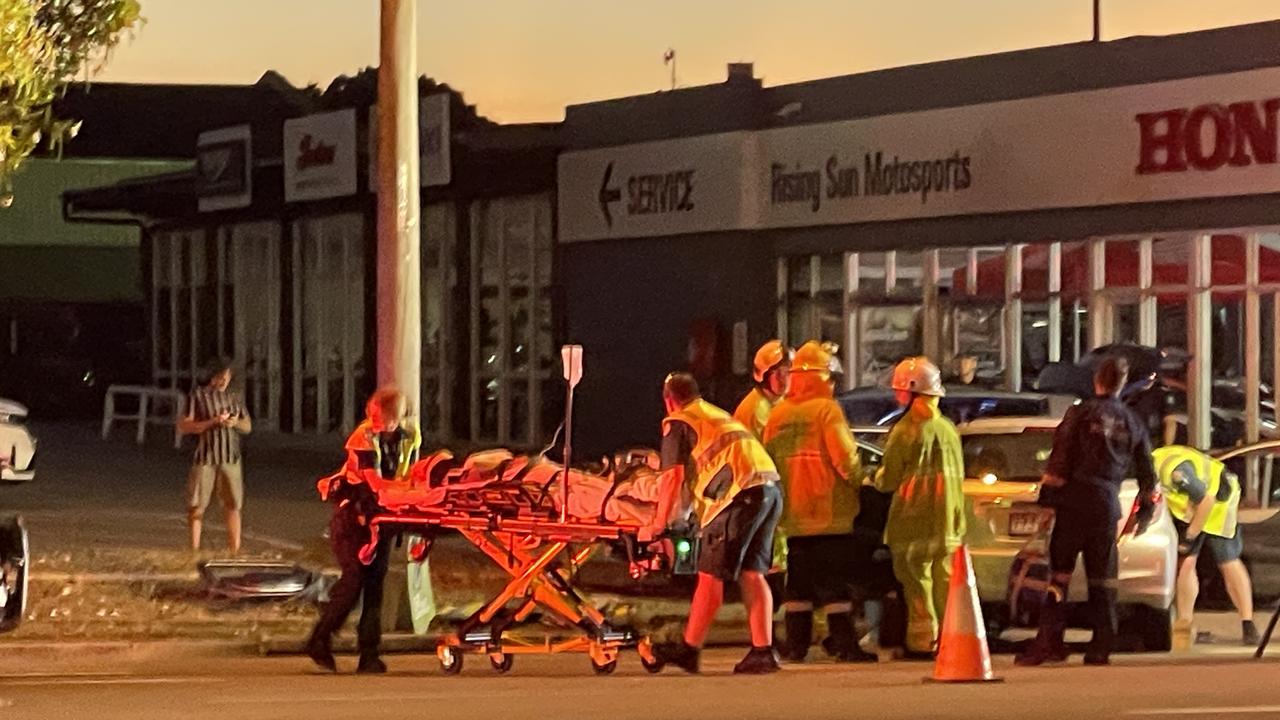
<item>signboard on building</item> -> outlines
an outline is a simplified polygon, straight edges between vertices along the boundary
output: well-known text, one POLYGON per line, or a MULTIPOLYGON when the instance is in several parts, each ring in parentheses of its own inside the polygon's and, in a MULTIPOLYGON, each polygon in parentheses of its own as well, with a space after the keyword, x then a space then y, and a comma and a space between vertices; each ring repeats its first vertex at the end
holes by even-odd
POLYGON ((240 125, 200 133, 197 140, 196 163, 198 206, 199 212, 209 212, 250 206, 252 201, 252 153, 251 130, 249 125, 240 125))
POLYGON ((562 154, 558 168, 560 235, 566 241, 671 235, 750 227, 755 218, 754 197, 745 191, 751 171, 753 134, 740 132, 562 154))
POLYGON ((423 187, 448 185, 451 181, 451 146, 450 95, 446 93, 437 93, 423 98, 421 102, 419 123, 420 129, 419 142, 420 162, 420 180, 423 187))
POLYGON ((285 200, 291 202, 339 197, 355 194, 357 187, 356 151, 356 118, 354 108, 285 120, 283 132, 285 200))
MULTIPOLYGON (((419 170, 420 186, 425 187, 449 185, 452 179, 450 97, 448 93, 438 93, 423 98, 419 108, 419 145, 420 165, 419 170)), ((369 108, 368 128, 368 164, 369 192, 377 192, 377 169, 378 107, 372 104, 369 108)))
POLYGON ((1230 74, 729 135, 699 137, 566 154, 560 161, 560 219, 563 240, 636 237, 751 228, 786 228, 995 213, 1106 206, 1280 192, 1280 67, 1230 74), (688 201, 684 199, 683 172, 696 179, 688 201), (619 213, 631 208, 662 208, 660 213, 619 213))

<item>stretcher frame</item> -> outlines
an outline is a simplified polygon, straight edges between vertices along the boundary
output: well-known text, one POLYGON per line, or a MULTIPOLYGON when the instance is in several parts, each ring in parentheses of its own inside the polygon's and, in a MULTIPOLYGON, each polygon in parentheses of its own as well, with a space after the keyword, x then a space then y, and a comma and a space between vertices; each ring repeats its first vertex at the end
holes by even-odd
POLYGON ((370 539, 358 555, 363 564, 371 563, 383 530, 406 531, 440 529, 457 531, 511 576, 505 587, 440 641, 435 652, 445 674, 461 673, 464 654, 487 655, 494 670, 501 673, 511 669, 514 654, 587 653, 594 672, 602 675, 614 672, 620 652, 635 648, 646 671, 659 671, 649 638, 629 629, 613 628, 601 612, 573 588, 573 570, 587 560, 605 542, 635 543, 640 527, 633 525, 470 514, 446 509, 415 509, 377 514, 369 520, 370 539), (527 619, 536 609, 578 632, 568 636, 545 633, 538 637, 521 634, 512 628, 527 619), (570 544, 583 544, 575 551, 570 544))

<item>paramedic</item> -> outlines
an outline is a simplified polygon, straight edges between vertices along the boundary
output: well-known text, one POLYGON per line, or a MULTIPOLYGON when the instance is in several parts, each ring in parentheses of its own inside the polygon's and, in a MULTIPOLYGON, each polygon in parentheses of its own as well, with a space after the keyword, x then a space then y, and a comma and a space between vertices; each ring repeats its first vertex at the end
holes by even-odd
POLYGON ((670 663, 692 673, 698 672, 700 651, 715 615, 723 601, 724 582, 738 581, 747 613, 753 649, 734 667, 734 673, 763 674, 780 669, 772 645, 772 600, 765 576, 771 566, 772 536, 782 510, 775 466, 758 440, 727 413, 702 399, 695 379, 687 373, 671 373, 664 382, 663 397, 667 416, 663 422, 661 491, 651 532, 664 530, 684 490, 691 491, 701 530, 697 583, 682 641, 657 645, 654 650, 658 665, 670 663))

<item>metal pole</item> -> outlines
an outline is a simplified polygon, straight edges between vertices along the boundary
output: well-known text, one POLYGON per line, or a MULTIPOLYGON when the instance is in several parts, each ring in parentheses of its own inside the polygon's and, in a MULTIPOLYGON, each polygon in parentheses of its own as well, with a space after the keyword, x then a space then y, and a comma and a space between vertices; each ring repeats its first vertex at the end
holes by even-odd
POLYGON ((421 355, 419 181, 417 45, 416 40, 416 0, 381 0, 380 63, 378 74, 377 283, 377 377, 380 384, 394 384, 408 400, 410 416, 417 416, 421 407, 420 359, 421 355))
POLYGON ((1048 362, 1062 362, 1062 303, 1061 290, 1062 242, 1054 242, 1049 245, 1048 258, 1048 275, 1047 280, 1048 290, 1048 362))
POLYGON ((1101 0, 1093 0, 1093 42, 1100 42, 1101 38, 1101 0))
POLYGON ((941 352, 941 330, 939 292, 940 268, 939 250, 926 250, 922 255, 923 267, 923 292, 922 353, 940 365, 946 361, 941 352))
POLYGON ((1004 332, 1005 382, 1009 391, 1018 393, 1021 389, 1022 377, 1022 294, 1023 246, 1018 243, 1007 247, 1005 258, 1005 293, 1004 332))
POLYGON ((1208 450, 1211 446, 1210 402, 1212 357, 1211 326, 1211 248, 1212 236, 1201 234, 1192 237, 1189 264, 1190 284, 1188 298, 1188 348, 1192 357, 1188 371, 1187 405, 1188 409, 1188 439, 1191 446, 1208 450))
POLYGON ((571 471, 572 449, 572 439, 574 384, 571 380, 567 385, 566 395, 565 436, 562 481, 562 499, 560 511, 560 522, 565 524, 568 520, 569 490, 569 475, 571 471))
POLYGON ((1112 342, 1112 309, 1110 299, 1102 293, 1106 285, 1106 240, 1102 238, 1093 238, 1088 241, 1089 284, 1088 304, 1090 348, 1099 348, 1112 342))
POLYGON ((858 320, 859 316, 858 295, 860 288, 860 258, 857 252, 846 252, 843 256, 844 283, 843 304, 845 342, 844 348, 845 358, 844 389, 852 389, 861 385, 861 363, 858 320))
MULTIPOLYGON (((1261 236, 1255 232, 1245 236, 1245 277, 1246 281, 1244 347, 1245 401, 1245 443, 1257 443, 1260 437, 1261 403, 1260 393, 1261 353, 1261 315, 1260 298, 1257 288, 1260 276, 1260 256, 1261 236)), ((1246 500, 1249 505, 1258 506, 1260 499, 1260 477, 1257 453, 1248 455, 1246 460, 1245 473, 1246 500)))
POLYGON ((1139 316, 1138 339, 1140 344, 1150 347, 1156 346, 1158 339, 1158 311, 1156 295, 1151 290, 1154 281, 1153 264, 1153 239, 1149 237, 1139 240, 1139 316))

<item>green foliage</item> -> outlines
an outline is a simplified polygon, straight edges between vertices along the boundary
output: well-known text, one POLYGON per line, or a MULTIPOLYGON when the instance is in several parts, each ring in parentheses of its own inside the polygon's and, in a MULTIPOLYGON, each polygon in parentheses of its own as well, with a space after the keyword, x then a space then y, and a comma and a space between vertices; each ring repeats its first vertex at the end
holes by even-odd
POLYGON ((65 139, 74 136, 79 123, 55 117, 52 104, 67 83, 83 73, 87 77, 102 68, 112 47, 141 20, 139 0, 0 0, 0 208, 12 203, 12 177, 23 161, 43 143, 56 153, 65 139))

